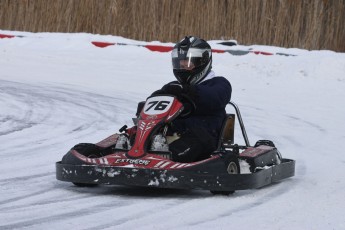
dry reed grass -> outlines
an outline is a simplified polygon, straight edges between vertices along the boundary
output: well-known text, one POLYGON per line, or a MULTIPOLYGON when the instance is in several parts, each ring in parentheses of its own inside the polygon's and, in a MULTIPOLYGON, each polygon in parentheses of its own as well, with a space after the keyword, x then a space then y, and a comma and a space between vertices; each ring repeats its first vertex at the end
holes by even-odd
POLYGON ((98 34, 111 34, 141 40, 150 41, 155 40, 176 42, 185 35, 194 35, 209 39, 236 39, 242 44, 257 44, 310 49, 327 49, 345 52, 345 0, 0 0, 0 29, 39 32, 86 32, 98 34))

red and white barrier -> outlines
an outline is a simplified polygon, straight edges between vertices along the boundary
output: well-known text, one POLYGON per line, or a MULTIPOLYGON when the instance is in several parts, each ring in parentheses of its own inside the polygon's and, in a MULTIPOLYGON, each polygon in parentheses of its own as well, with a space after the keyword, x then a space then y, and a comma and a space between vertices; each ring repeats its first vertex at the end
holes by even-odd
MULTIPOLYGON (((122 43, 109 42, 95 41, 90 42, 95 46, 100 48, 104 48, 110 46, 117 45, 121 45, 121 46, 125 45, 132 46, 142 47, 146 48, 151 51, 162 52, 170 52, 173 48, 172 46, 156 45, 149 44, 145 45, 132 44, 122 43)), ((296 56, 294 55, 282 53, 272 53, 264 51, 244 50, 236 50, 232 49, 230 50, 212 49, 213 54, 214 53, 229 53, 236 56, 241 55, 245 55, 250 53, 265 55, 277 55, 292 56, 296 56)), ((0 39, 5 38, 15 38, 17 37, 22 38, 26 36, 18 35, 0 34, 0 39)))

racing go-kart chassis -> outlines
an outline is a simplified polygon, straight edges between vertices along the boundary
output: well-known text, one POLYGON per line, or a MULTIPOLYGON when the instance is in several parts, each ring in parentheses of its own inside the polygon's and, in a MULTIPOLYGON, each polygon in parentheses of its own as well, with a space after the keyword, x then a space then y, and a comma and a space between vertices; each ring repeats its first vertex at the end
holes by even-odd
POLYGON ((250 146, 239 108, 232 102, 228 102, 235 109, 236 114, 228 114, 223 124, 223 128, 219 136, 219 141, 217 150, 213 152, 209 158, 200 161, 184 163, 171 160, 171 153, 167 151, 151 151, 150 146, 155 135, 164 127, 179 116, 183 111, 183 105, 175 97, 168 95, 160 95, 148 98, 138 118, 137 129, 132 146, 128 145, 128 149, 120 149, 116 148, 121 135, 129 135, 121 133, 112 135, 96 144, 82 143, 75 146, 65 154, 61 161, 56 163, 56 179, 63 181, 71 182, 79 186, 91 186, 99 184, 112 185, 123 185, 183 189, 198 189, 209 190, 215 194, 229 194, 237 190, 253 189, 262 187, 295 175, 295 160, 283 158, 271 140, 258 140, 254 146, 250 146), (237 115, 245 145, 239 145, 234 143, 235 118, 237 115))

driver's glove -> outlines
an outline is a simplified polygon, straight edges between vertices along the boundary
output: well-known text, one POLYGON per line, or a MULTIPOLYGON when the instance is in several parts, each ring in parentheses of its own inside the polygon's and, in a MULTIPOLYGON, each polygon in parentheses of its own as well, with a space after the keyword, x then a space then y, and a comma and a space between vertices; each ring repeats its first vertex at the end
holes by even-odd
POLYGON ((191 85, 186 85, 182 87, 180 84, 176 84, 173 83, 166 85, 164 88, 167 93, 175 96, 182 102, 184 107, 184 111, 182 117, 185 117, 190 115, 194 109, 194 106, 190 103, 195 103, 195 101, 197 97, 195 86, 191 85), (191 101, 185 99, 184 97, 188 97, 191 101))
POLYGON ((198 101, 197 100, 197 96, 198 98, 196 87, 193 85, 184 85, 183 88, 182 93, 186 95, 194 102, 198 101))
POLYGON ((172 83, 167 85, 162 89, 168 94, 170 94, 176 96, 177 98, 181 98, 181 95, 183 91, 182 85, 178 84, 176 84, 172 83))
POLYGON ((166 93, 171 94, 175 96, 179 99, 182 99, 183 95, 182 97, 183 94, 187 96, 193 101, 195 101, 197 98, 197 94, 196 89, 194 85, 185 85, 183 86, 179 84, 173 83, 169 84, 162 88, 166 93))

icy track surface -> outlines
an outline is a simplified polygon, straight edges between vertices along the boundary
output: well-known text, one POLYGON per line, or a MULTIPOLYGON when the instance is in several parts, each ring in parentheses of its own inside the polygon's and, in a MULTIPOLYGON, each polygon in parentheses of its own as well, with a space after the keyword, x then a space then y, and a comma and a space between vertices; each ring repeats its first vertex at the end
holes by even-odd
MULTIPOLYGON (((5 31, 0 32, 26 36, 22 38, 0 39, 0 176, 0 229, 226 229, 345 229, 344 211, 345 203, 345 154, 342 146, 345 142, 345 54, 328 51, 311 51, 263 46, 240 46, 230 49, 254 50, 287 53, 297 55, 288 57, 276 55, 269 56, 250 54, 242 56, 233 56, 229 54, 214 54, 213 68, 216 73, 229 79, 233 86, 232 100, 239 104, 251 144, 260 139, 269 139, 274 141, 284 157, 296 159, 296 176, 264 188, 255 190, 239 191, 230 196, 213 196, 207 191, 187 191, 117 186, 101 186, 93 188, 80 188, 55 179, 55 163, 75 144, 83 142, 96 142, 116 132, 124 124, 131 125, 131 119, 136 109, 136 104, 165 83, 173 80, 169 53, 152 52, 142 48, 130 46, 113 46, 102 49, 93 46, 89 43, 94 40, 138 44, 144 43, 118 37, 83 34, 28 33, 5 31)), ((213 48, 227 49, 231 48, 217 45, 217 41, 210 41, 213 48)), ((239 144, 244 144, 238 131, 236 137, 239 144)))

